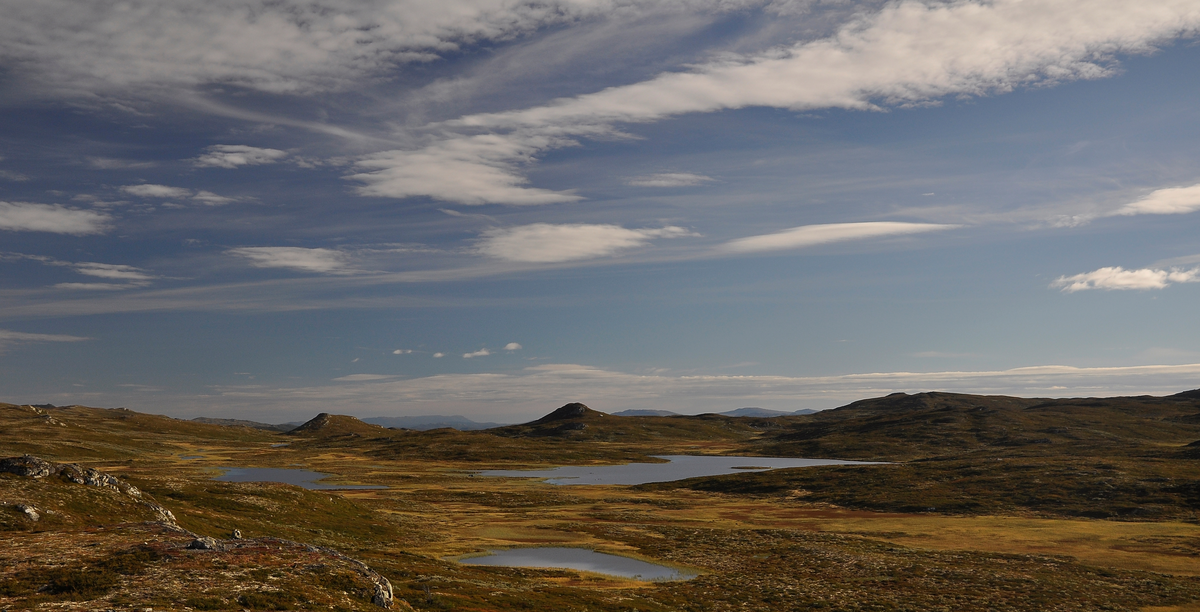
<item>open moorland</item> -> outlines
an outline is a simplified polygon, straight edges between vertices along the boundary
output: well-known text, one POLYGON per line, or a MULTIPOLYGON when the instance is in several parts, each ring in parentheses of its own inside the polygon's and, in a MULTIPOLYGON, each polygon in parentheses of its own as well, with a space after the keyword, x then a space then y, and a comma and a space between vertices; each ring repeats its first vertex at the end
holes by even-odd
POLYGON ((817 414, 766 418, 717 416, 611 416, 571 403, 532 423, 479 431, 387 429, 341 415, 321 415, 287 433, 243 423, 185 421, 120 409, 0 405, 0 491, 0 610, 377 610, 381 609, 460 610, 722 611, 727 610, 1200 610, 1200 391, 1175 396, 1053 400, 929 393, 868 399, 817 414), (879 464, 782 469, 627 486, 558 486, 526 478, 481 477, 478 470, 651 462, 665 454, 773 456, 870 460, 879 464), (454 561, 485 550, 542 545, 585 547, 699 572, 688 581, 647 582, 565 570, 472 566, 454 561), (304 468, 334 475, 327 482, 384 487, 371 489, 311 490, 287 484, 213 481, 228 467, 304 468))

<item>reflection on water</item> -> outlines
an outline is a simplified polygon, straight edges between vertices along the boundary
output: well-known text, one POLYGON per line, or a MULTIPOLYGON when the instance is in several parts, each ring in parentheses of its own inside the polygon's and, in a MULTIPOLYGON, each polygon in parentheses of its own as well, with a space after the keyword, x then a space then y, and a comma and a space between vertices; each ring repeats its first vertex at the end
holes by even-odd
POLYGON ((376 485, 350 485, 321 483, 316 482, 334 475, 305 470, 278 468, 231 468, 225 467, 226 472, 213 480, 229 482, 276 482, 294 485, 314 490, 351 489, 384 489, 388 487, 376 485))
POLYGON ((665 482, 695 477, 709 476, 784 468, 838 465, 872 465, 876 462, 845 461, 841 460, 766 457, 666 455, 656 457, 669 460, 669 463, 638 463, 619 465, 589 466, 567 466, 544 470, 486 470, 479 473, 484 476, 545 478, 548 483, 562 485, 634 485, 655 482, 665 482))
POLYGON ((684 580, 696 577, 697 573, 616 555, 601 553, 586 549, 563 547, 537 547, 489 551, 489 556, 474 557, 461 560, 462 564, 513 567, 552 568, 578 570, 647 581, 684 580))

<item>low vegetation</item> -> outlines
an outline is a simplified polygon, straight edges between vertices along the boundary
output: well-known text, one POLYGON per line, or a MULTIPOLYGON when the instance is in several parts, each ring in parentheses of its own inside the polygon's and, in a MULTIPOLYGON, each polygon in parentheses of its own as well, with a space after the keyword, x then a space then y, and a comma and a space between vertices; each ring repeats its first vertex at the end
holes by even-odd
POLYGON ((474 432, 390 430, 338 415, 321 415, 288 434, 243 423, 201 423, 118 410, 0 405, 0 457, 26 454, 95 468, 122 479, 174 513, 179 526, 162 525, 146 504, 121 491, 59 479, 0 474, 0 609, 378 610, 359 561, 391 580, 400 610, 681 610, 1200 610, 1200 444, 1200 394, 1192 392, 1166 398, 1040 400, 933 393, 875 398, 813 415, 765 418, 701 417, 616 417, 571 404, 530 424, 474 432), (520 479, 476 478, 475 469, 654 460, 651 455, 672 453, 807 456, 886 461, 882 465, 775 470, 628 487, 558 487, 520 479), (489 548, 541 544, 584 546, 698 570, 702 576, 688 582, 650 583, 566 571, 458 565, 444 559, 489 548), (274 467, 299 466, 336 475, 337 482, 387 485, 383 490, 312 491, 284 484, 213 482, 220 465, 274 467), (188 549, 195 536, 217 537, 217 549, 188 549))

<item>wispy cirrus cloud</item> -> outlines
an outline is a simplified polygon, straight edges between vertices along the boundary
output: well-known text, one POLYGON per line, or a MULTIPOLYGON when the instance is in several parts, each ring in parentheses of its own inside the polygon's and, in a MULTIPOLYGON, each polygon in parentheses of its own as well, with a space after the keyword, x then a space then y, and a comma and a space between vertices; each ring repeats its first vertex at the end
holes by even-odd
POLYGON ((19 332, 8 330, 0 329, 0 354, 17 344, 47 342, 76 342, 89 340, 91 338, 60 334, 48 334, 19 332))
POLYGON ((70 290, 99 291, 115 291, 143 287, 150 284, 153 279, 158 278, 141 268, 127 265, 92 262, 69 263, 65 262, 57 262, 53 265, 67 264, 80 274, 117 282, 89 283, 69 282, 56 284, 55 288, 70 290))
POLYGON ((465 359, 469 359, 479 357, 488 356, 492 353, 486 348, 482 348, 478 350, 473 352, 465 353, 461 356, 465 359))
POLYGON ((627 185, 643 187, 682 187, 699 185, 715 180, 708 176, 691 173, 661 173, 636 177, 627 181, 627 185))
POLYGON ((415 62, 427 62, 478 42, 510 40, 552 25, 617 14, 628 16, 665 10, 720 11, 765 4, 762 0, 711 0, 696 2, 631 0, 565 0, 501 2, 486 0, 412 0, 404 3, 346 2, 338 0, 280 1, 211 0, 199 3, 184 0, 78 3, 67 0, 11 3, 0 26, 0 56, 19 58, 17 76, 26 77, 31 89, 56 95, 125 94, 152 95, 160 90, 217 83, 276 93, 310 93, 346 90, 415 62))
POLYGON ((693 235, 689 230, 674 226, 652 229, 628 229, 617 225, 605 224, 558 224, 536 223, 528 225, 508 228, 498 228, 485 231, 475 247, 478 252, 493 258, 516 262, 555 263, 601 257, 648 244, 653 238, 671 238, 693 235))
POLYGON ((154 184, 133 185, 123 186, 119 190, 126 194, 142 198, 169 199, 178 200, 182 199, 191 200, 208 206, 219 206, 235 202, 240 199, 223 196, 204 190, 198 190, 154 184))
POLYGON ((213 167, 231 169, 243 166, 263 165, 275 163, 287 157, 288 153, 282 150, 267 148, 261 148, 244 145, 214 145, 206 148, 206 152, 193 160, 193 165, 200 167, 213 167))
POLYGON ((1064 292, 1069 293, 1086 290, 1139 290, 1162 289, 1176 283, 1200 282, 1200 268, 1186 269, 1177 268, 1167 269, 1148 268, 1128 270, 1121 267, 1104 267, 1091 272, 1059 277, 1052 283, 1050 287, 1059 288, 1064 292))
POLYGON ((717 251, 733 254, 752 253, 796 249, 831 243, 923 233, 957 228, 957 225, 897 222, 860 222, 854 223, 822 224, 802 226, 774 233, 731 240, 719 246, 717 251))
POLYGON ((99 212, 65 207, 57 204, 45 204, 22 202, 8 202, 0 201, 0 230, 15 231, 32 231, 76 235, 100 234, 106 232, 112 219, 109 215, 99 212))
POLYGON ((348 272, 349 256, 344 252, 322 248, 280 247, 241 247, 227 250, 228 254, 247 259, 252 266, 262 268, 280 268, 319 273, 344 273, 348 272))
POLYGON ((120 191, 126 194, 146 198, 190 198, 193 192, 189 189, 155 184, 141 184, 137 185, 129 185, 120 187, 120 191))
POLYGON ((1005 92, 1017 87, 1107 76, 1113 54, 1147 52, 1158 43, 1195 32, 1200 16, 1189 0, 1131 3, 1120 0, 998 0, 991 2, 926 3, 913 0, 893 3, 844 25, 834 36, 743 57, 726 56, 688 71, 667 73, 646 81, 561 100, 524 110, 470 115, 435 126, 440 132, 421 148, 383 152, 363 159, 360 173, 347 177, 363 183, 360 194, 401 198, 419 195, 467 204, 492 203, 526 204, 577 200, 575 193, 528 187, 522 171, 540 152, 579 144, 581 138, 625 136, 617 125, 652 122, 679 115, 760 106, 799 110, 829 108, 872 110, 884 105, 923 104, 948 95, 982 95, 1005 92))
POLYGON ((56 284, 55 288, 86 290, 119 290, 145 286, 157 277, 144 269, 124 264, 111 264, 96 262, 69 262, 46 256, 7 252, 0 252, 0 261, 33 261, 49 266, 70 268, 82 275, 95 277, 111 281, 119 281, 119 283, 89 283, 69 282, 56 284))

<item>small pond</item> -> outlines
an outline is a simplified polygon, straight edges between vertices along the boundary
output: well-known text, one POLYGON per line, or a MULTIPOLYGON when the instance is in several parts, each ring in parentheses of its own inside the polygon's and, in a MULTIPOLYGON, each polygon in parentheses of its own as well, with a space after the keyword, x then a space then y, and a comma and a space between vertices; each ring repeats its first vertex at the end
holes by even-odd
POLYGON ((388 487, 377 485, 351 485, 322 483, 317 481, 334 476, 329 474, 299 469, 273 468, 232 468, 224 467, 225 473, 213 479, 228 482, 275 482, 294 485, 314 490, 355 489, 385 489, 388 487))
POLYGON ((783 468, 841 465, 872 465, 877 463, 869 462, 821 459, 733 456, 656 455, 669 463, 637 463, 618 465, 590 466, 567 466, 541 470, 486 470, 478 473, 483 476, 545 478, 547 483, 559 485, 633 485, 657 482, 666 482, 696 477, 769 470, 783 468))
POLYGON ((459 563, 471 565, 567 569, 583 571, 648 581, 686 580, 696 577, 697 573, 617 555, 596 552, 588 549, 564 547, 536 547, 488 551, 490 555, 463 559, 459 563))

